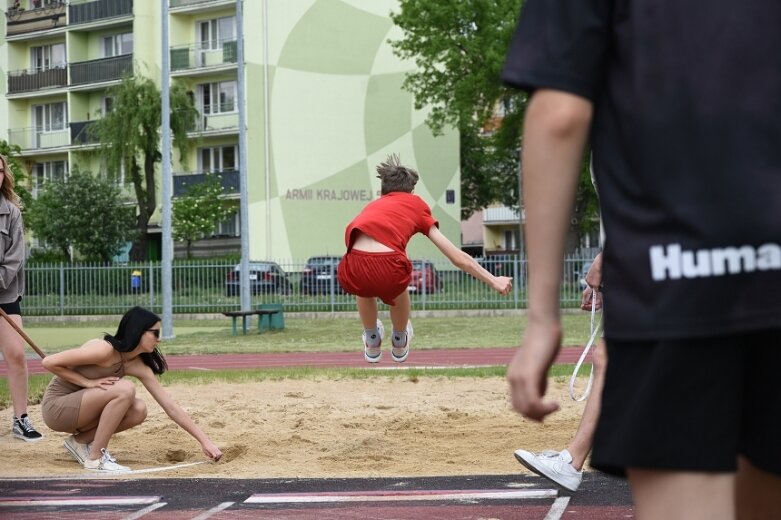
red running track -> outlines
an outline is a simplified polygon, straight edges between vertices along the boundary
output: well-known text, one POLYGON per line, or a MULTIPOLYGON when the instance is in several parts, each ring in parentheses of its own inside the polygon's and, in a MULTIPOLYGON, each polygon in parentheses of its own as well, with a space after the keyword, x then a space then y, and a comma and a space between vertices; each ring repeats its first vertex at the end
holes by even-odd
MULTIPOLYGON (((428 368, 506 365, 515 353, 516 348, 491 348, 483 349, 427 350, 412 351, 407 361, 402 364, 392 362, 388 353, 384 354, 380 363, 374 365, 366 363, 361 352, 314 352, 292 353, 240 354, 198 355, 170 355, 166 357, 170 370, 217 370, 292 367, 297 366, 326 367, 393 368, 428 368)), ((567 347, 561 349, 555 363, 560 364, 575 364, 582 353, 582 347, 567 347)), ((33 374, 43 374, 48 372, 41 366, 41 359, 28 359, 28 373, 33 374)), ((3 362, 0 366, 0 376, 7 376, 7 365, 3 362)))

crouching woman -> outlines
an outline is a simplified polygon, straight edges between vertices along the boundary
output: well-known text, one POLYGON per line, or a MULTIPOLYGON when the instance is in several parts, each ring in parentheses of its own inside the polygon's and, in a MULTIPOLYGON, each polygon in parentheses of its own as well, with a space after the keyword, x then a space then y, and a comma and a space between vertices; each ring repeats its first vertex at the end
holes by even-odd
POLYGON ((155 375, 165 373, 168 365, 159 350, 161 322, 157 315, 141 307, 134 307, 124 314, 119 324, 116 334, 90 340, 79 347, 48 356, 43 361, 43 366, 55 375, 46 390, 42 402, 42 416, 49 429, 72 434, 65 440, 65 448, 87 470, 110 473, 130 471, 128 467, 118 464, 108 451, 108 444, 114 434, 141 424, 147 416, 146 404, 136 396, 135 383, 124 376, 132 376, 139 380, 172 420, 196 439, 207 457, 216 461, 222 456, 221 451, 196 424, 189 415, 166 391, 155 375))

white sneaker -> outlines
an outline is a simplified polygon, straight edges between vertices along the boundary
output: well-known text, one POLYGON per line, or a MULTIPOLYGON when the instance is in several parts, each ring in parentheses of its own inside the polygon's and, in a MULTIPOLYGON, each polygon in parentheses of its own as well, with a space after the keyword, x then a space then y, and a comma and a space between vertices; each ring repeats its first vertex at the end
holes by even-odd
POLYGON ((130 467, 123 466, 117 463, 116 459, 114 459, 106 449, 102 447, 101 452, 101 458, 94 460, 85 459, 83 463, 84 469, 92 471, 111 473, 122 473, 131 471, 130 467))
POLYGON ((407 339, 406 343, 404 347, 393 347, 391 353, 393 361, 400 363, 405 361, 409 355, 409 351, 411 343, 414 333, 411 321, 408 321, 406 329, 407 339))
POLYGON ((366 361, 370 363, 377 363, 380 361, 382 353, 381 346, 382 340, 384 336, 384 327, 381 321, 377 318, 377 327, 380 338, 380 343, 375 347, 369 347, 366 341, 366 332, 362 332, 362 338, 364 349, 364 356, 366 361))
POLYGON ((517 460, 528 469, 539 475, 547 478, 559 485, 571 491, 576 491, 581 483, 582 479, 582 471, 578 471, 571 465, 572 457, 570 453, 565 449, 560 452, 554 451, 546 451, 536 454, 520 449, 514 452, 514 454, 517 460))
POLYGON ((89 460, 90 445, 80 443, 75 439, 74 435, 70 435, 64 442, 64 446, 70 453, 80 464, 84 464, 85 460, 89 460))

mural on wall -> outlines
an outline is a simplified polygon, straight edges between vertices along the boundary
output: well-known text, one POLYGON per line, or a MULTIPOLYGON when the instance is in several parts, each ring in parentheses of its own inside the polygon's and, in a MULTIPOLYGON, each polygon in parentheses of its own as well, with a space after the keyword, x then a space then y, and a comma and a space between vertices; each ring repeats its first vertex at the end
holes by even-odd
MULTIPOLYGON (((390 153, 398 153, 403 163, 418 169, 421 177, 415 192, 431 206, 443 232, 457 244, 459 239, 459 162, 457 133, 453 130, 435 138, 424 123, 426 112, 415 109, 412 96, 401 88, 405 73, 415 66, 394 56, 387 40, 400 38, 400 31, 392 25, 388 14, 398 6, 394 0, 320 0, 300 1, 272 0, 268 1, 269 43, 269 120, 265 122, 261 103, 248 103, 248 124, 258 130, 268 124, 269 176, 266 180, 263 131, 248 132, 248 157, 250 177, 250 246, 252 258, 302 258, 322 254, 342 254, 344 250, 343 233, 346 225, 366 203, 379 196, 379 181, 374 168, 390 153), (265 185, 271 187, 266 198, 265 185)), ((256 97, 263 93, 262 49, 248 49, 247 94, 256 97)), ((412 240, 409 251, 411 257, 434 257, 438 254, 425 237, 412 240)))

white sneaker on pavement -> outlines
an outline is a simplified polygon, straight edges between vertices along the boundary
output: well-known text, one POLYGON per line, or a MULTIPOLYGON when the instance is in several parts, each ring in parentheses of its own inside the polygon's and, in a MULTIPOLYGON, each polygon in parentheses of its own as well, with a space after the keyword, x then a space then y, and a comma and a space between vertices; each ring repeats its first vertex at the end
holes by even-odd
POLYGON ((578 471, 571 465, 572 457, 570 453, 565 449, 560 452, 554 451, 545 451, 537 454, 520 449, 514 452, 514 454, 517 460, 528 469, 537 474, 547 478, 559 485, 571 491, 576 491, 581 483, 582 479, 582 471, 578 471))

